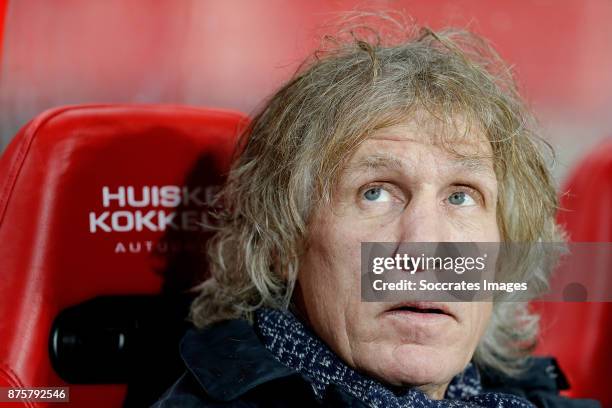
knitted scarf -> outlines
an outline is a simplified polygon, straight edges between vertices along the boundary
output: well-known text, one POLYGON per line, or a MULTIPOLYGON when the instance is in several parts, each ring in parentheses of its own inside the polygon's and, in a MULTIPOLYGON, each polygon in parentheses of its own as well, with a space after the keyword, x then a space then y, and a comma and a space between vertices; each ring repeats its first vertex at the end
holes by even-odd
POLYGON ((375 380, 361 374, 348 366, 334 353, 309 329, 290 312, 266 308, 261 308, 256 312, 255 327, 263 343, 279 362, 309 378, 317 399, 322 400, 328 385, 334 384, 371 407, 407 408, 470 407, 497 407, 534 408, 530 402, 512 395, 497 393, 483 393, 477 368, 471 362, 465 370, 454 378, 449 385, 444 400, 433 400, 420 390, 413 388, 394 390, 375 380))

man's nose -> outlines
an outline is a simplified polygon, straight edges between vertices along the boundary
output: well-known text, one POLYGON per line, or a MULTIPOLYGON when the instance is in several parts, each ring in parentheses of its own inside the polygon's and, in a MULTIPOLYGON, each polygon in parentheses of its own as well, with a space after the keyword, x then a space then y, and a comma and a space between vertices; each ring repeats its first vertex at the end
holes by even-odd
POLYGON ((399 234, 402 242, 443 242, 448 240, 450 236, 450 226, 443 212, 443 208, 433 193, 422 193, 414 195, 401 214, 399 226, 401 230, 399 234))

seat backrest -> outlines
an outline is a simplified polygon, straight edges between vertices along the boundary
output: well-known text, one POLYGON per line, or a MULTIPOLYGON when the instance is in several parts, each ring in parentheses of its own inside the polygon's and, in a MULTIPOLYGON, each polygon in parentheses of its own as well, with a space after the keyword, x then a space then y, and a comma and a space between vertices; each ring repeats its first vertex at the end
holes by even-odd
MULTIPOLYGON (((206 275, 200 257, 207 234, 205 225, 209 223, 209 203, 229 167, 237 135, 248 119, 242 114, 226 111, 176 106, 97 105, 64 107, 45 112, 22 128, 0 159, 0 386, 62 386, 66 383, 51 366, 49 338, 54 320, 62 310, 102 295, 178 293, 191 287, 206 275)), ((70 385, 70 400, 74 406, 103 407, 120 406, 125 396, 126 385, 70 385)))
MULTIPOLYGON (((541 338, 538 353, 555 356, 566 373, 570 384, 569 394, 574 397, 595 398, 600 400, 603 406, 612 406, 612 394, 610 390, 610 380, 612 376, 612 355, 609 348, 612 343, 612 303, 600 302, 574 303, 541 303, 534 305, 541 314, 541 338)), ((573 171, 562 189, 560 209, 558 213, 558 222, 565 227, 571 242, 612 242, 612 140, 607 140, 584 158, 573 171)), ((612 287, 612 274, 603 277, 607 282, 599 282, 604 287, 612 287)), ((588 273, 588 271, 575 271, 579 273, 588 273)))

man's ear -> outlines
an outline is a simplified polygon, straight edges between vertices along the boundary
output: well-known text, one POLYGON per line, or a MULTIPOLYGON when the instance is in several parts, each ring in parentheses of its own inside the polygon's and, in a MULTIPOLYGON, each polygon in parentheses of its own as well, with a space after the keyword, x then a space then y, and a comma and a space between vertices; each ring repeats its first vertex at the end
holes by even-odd
MULTIPOLYGON (((272 272, 277 276, 283 280, 283 282, 287 282, 289 278, 287 270, 282 263, 282 260, 278 249, 273 249, 270 254, 271 262, 269 267, 272 272)), ((297 256, 299 260, 303 259, 304 254, 308 251, 309 247, 309 240, 308 235, 300 239, 297 244, 297 256)), ((295 278, 297 281, 297 276, 295 278)))
POLYGON ((269 267, 270 271, 275 275, 279 277, 284 281, 286 282, 287 277, 285 272, 282 271, 283 268, 280 267, 281 262, 280 261, 280 257, 277 250, 273 250, 271 254, 271 263, 269 267))
POLYGON ((282 264, 281 258, 277 251, 273 251, 271 257, 271 263, 269 267, 270 270, 274 275, 282 280, 282 282, 287 283, 289 278, 287 270, 282 264))

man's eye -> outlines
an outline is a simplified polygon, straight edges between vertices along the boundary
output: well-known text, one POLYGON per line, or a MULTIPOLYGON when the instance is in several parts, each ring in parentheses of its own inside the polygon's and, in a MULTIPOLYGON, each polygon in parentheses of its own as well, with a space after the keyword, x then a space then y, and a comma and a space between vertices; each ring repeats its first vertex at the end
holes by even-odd
POLYGON ((451 194, 448 198, 449 203, 456 206, 471 206, 476 204, 473 198, 469 195, 462 191, 456 191, 451 194))
POLYGON ((367 201, 376 202, 385 202, 390 201, 391 198, 389 193, 380 187, 374 187, 376 188, 371 188, 365 191, 363 195, 367 201))

